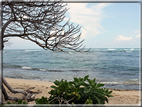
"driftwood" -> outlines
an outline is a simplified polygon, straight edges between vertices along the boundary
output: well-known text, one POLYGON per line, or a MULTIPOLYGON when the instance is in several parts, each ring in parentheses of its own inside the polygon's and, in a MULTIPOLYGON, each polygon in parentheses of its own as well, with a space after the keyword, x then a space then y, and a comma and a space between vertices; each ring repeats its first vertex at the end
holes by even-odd
POLYGON ((8 95, 4 87, 4 84, 12 93, 17 94, 15 93, 20 93, 24 94, 24 98, 23 96, 22 100, 26 100, 29 101, 34 100, 35 96, 34 92, 35 94, 36 92, 29 91, 29 89, 25 90, 14 90, 7 81, 3 78, 2 79, 2 83, 3 81, 2 88, 2 92, 4 95, 4 99, 7 100, 17 101, 22 98, 12 97, 8 96, 8 95))
MULTIPOLYGON (((14 90, 7 81, 3 78, 2 77, 2 81, 5 86, 13 93, 22 93, 26 95, 27 94, 26 91, 22 90, 14 90)), ((3 86, 3 88, 4 88, 4 87, 3 86)))

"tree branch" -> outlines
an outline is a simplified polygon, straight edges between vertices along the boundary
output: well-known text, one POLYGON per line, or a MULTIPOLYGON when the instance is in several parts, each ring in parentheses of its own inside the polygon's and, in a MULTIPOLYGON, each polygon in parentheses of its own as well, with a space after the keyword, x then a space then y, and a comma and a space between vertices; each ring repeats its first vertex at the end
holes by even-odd
POLYGON ((11 19, 5 23, 3 27, 2 28, 2 37, 5 38, 3 37, 4 35, 5 30, 9 24, 13 21, 15 21, 15 19, 13 18, 11 19))
POLYGON ((26 35, 24 34, 8 34, 3 36, 4 38, 7 37, 21 37, 26 35))
POLYGON ((46 50, 48 49, 54 51, 60 51, 65 52, 65 48, 73 50, 77 52, 84 51, 84 46, 82 49, 82 44, 83 40, 80 41, 80 35, 81 37, 80 29, 79 25, 75 26, 71 23, 70 25, 69 20, 65 23, 64 22, 65 14, 67 11, 66 4, 63 4, 62 1, 57 1, 50 2, 52 1, 42 2, 19 2, 9 1, 3 3, 3 19, 4 25, 2 29, 3 33, 3 38, 10 37, 19 37, 24 39, 29 40, 35 43, 39 46, 46 50), (9 10, 9 14, 7 14, 8 12, 9 10))

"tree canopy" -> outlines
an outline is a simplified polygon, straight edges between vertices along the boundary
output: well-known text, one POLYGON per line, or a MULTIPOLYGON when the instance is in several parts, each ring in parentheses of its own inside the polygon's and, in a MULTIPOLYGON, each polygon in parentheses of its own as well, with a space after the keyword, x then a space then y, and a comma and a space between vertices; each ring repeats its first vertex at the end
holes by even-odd
POLYGON ((75 26, 74 26, 72 22, 71 24, 69 20, 65 22, 64 20, 65 18, 65 13, 66 13, 68 9, 66 4, 61 1, 53 1, 47 0, 49 1, 34 1, 36 2, 28 1, 18 1, 20 2, 14 1, 3 1, 2 4, 2 48, 4 47, 4 43, 8 42, 7 38, 12 37, 19 37, 26 40, 29 40, 35 43, 39 46, 46 50, 48 49, 54 51, 64 51, 64 49, 70 49, 79 52, 84 51, 85 47, 82 47, 83 40, 80 40, 81 35, 80 30, 81 27, 79 25, 75 26))

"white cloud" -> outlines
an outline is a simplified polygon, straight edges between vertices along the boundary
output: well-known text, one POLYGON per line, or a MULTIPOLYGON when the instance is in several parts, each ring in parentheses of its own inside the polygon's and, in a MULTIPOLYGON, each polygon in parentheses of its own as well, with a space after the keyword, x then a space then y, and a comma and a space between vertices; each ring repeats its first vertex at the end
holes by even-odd
POLYGON ((134 30, 135 33, 140 33, 140 30, 134 30))
POLYGON ((121 35, 120 35, 116 38, 114 39, 118 41, 123 41, 130 40, 133 38, 131 37, 125 37, 121 35))
POLYGON ((82 30, 82 33, 83 37, 87 35, 89 37, 95 36, 106 31, 101 25, 101 23, 100 23, 104 16, 103 11, 104 8, 110 5, 111 4, 106 3, 94 4, 93 6, 87 7, 88 4, 86 3, 68 3, 68 7, 70 8, 68 11, 70 17, 70 21, 73 22, 77 23, 78 24, 83 27, 86 31, 86 32, 82 30))
POLYGON ((81 28, 81 36, 84 40, 86 37, 87 31, 85 29, 81 28))
POLYGON ((140 30, 134 30, 134 34, 135 33, 137 38, 141 37, 140 36, 140 30))
POLYGON ((135 36, 138 37, 140 37, 140 35, 135 36))

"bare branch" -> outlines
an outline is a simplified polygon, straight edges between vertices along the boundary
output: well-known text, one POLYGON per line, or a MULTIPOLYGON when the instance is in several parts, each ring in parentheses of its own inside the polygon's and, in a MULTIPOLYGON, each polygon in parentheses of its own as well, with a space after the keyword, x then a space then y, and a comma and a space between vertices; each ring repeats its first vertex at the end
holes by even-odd
POLYGON ((2 26, 3 38, 12 37, 19 37, 23 39, 29 40, 35 43, 39 46, 46 50, 48 49, 54 51, 65 51, 65 49, 69 49, 73 50, 77 52, 84 51, 85 48, 82 48, 82 46, 83 40, 80 41, 81 34, 79 25, 75 26, 71 23, 70 25, 69 20, 66 22, 64 21, 65 15, 66 11, 67 13, 68 8, 66 8, 67 4, 63 3, 61 2, 63 1, 57 1, 31 2, 22 2, 24 1, 19 2, 9 1, 4 1, 6 2, 2 2, 2 17, 3 21, 2 26))

